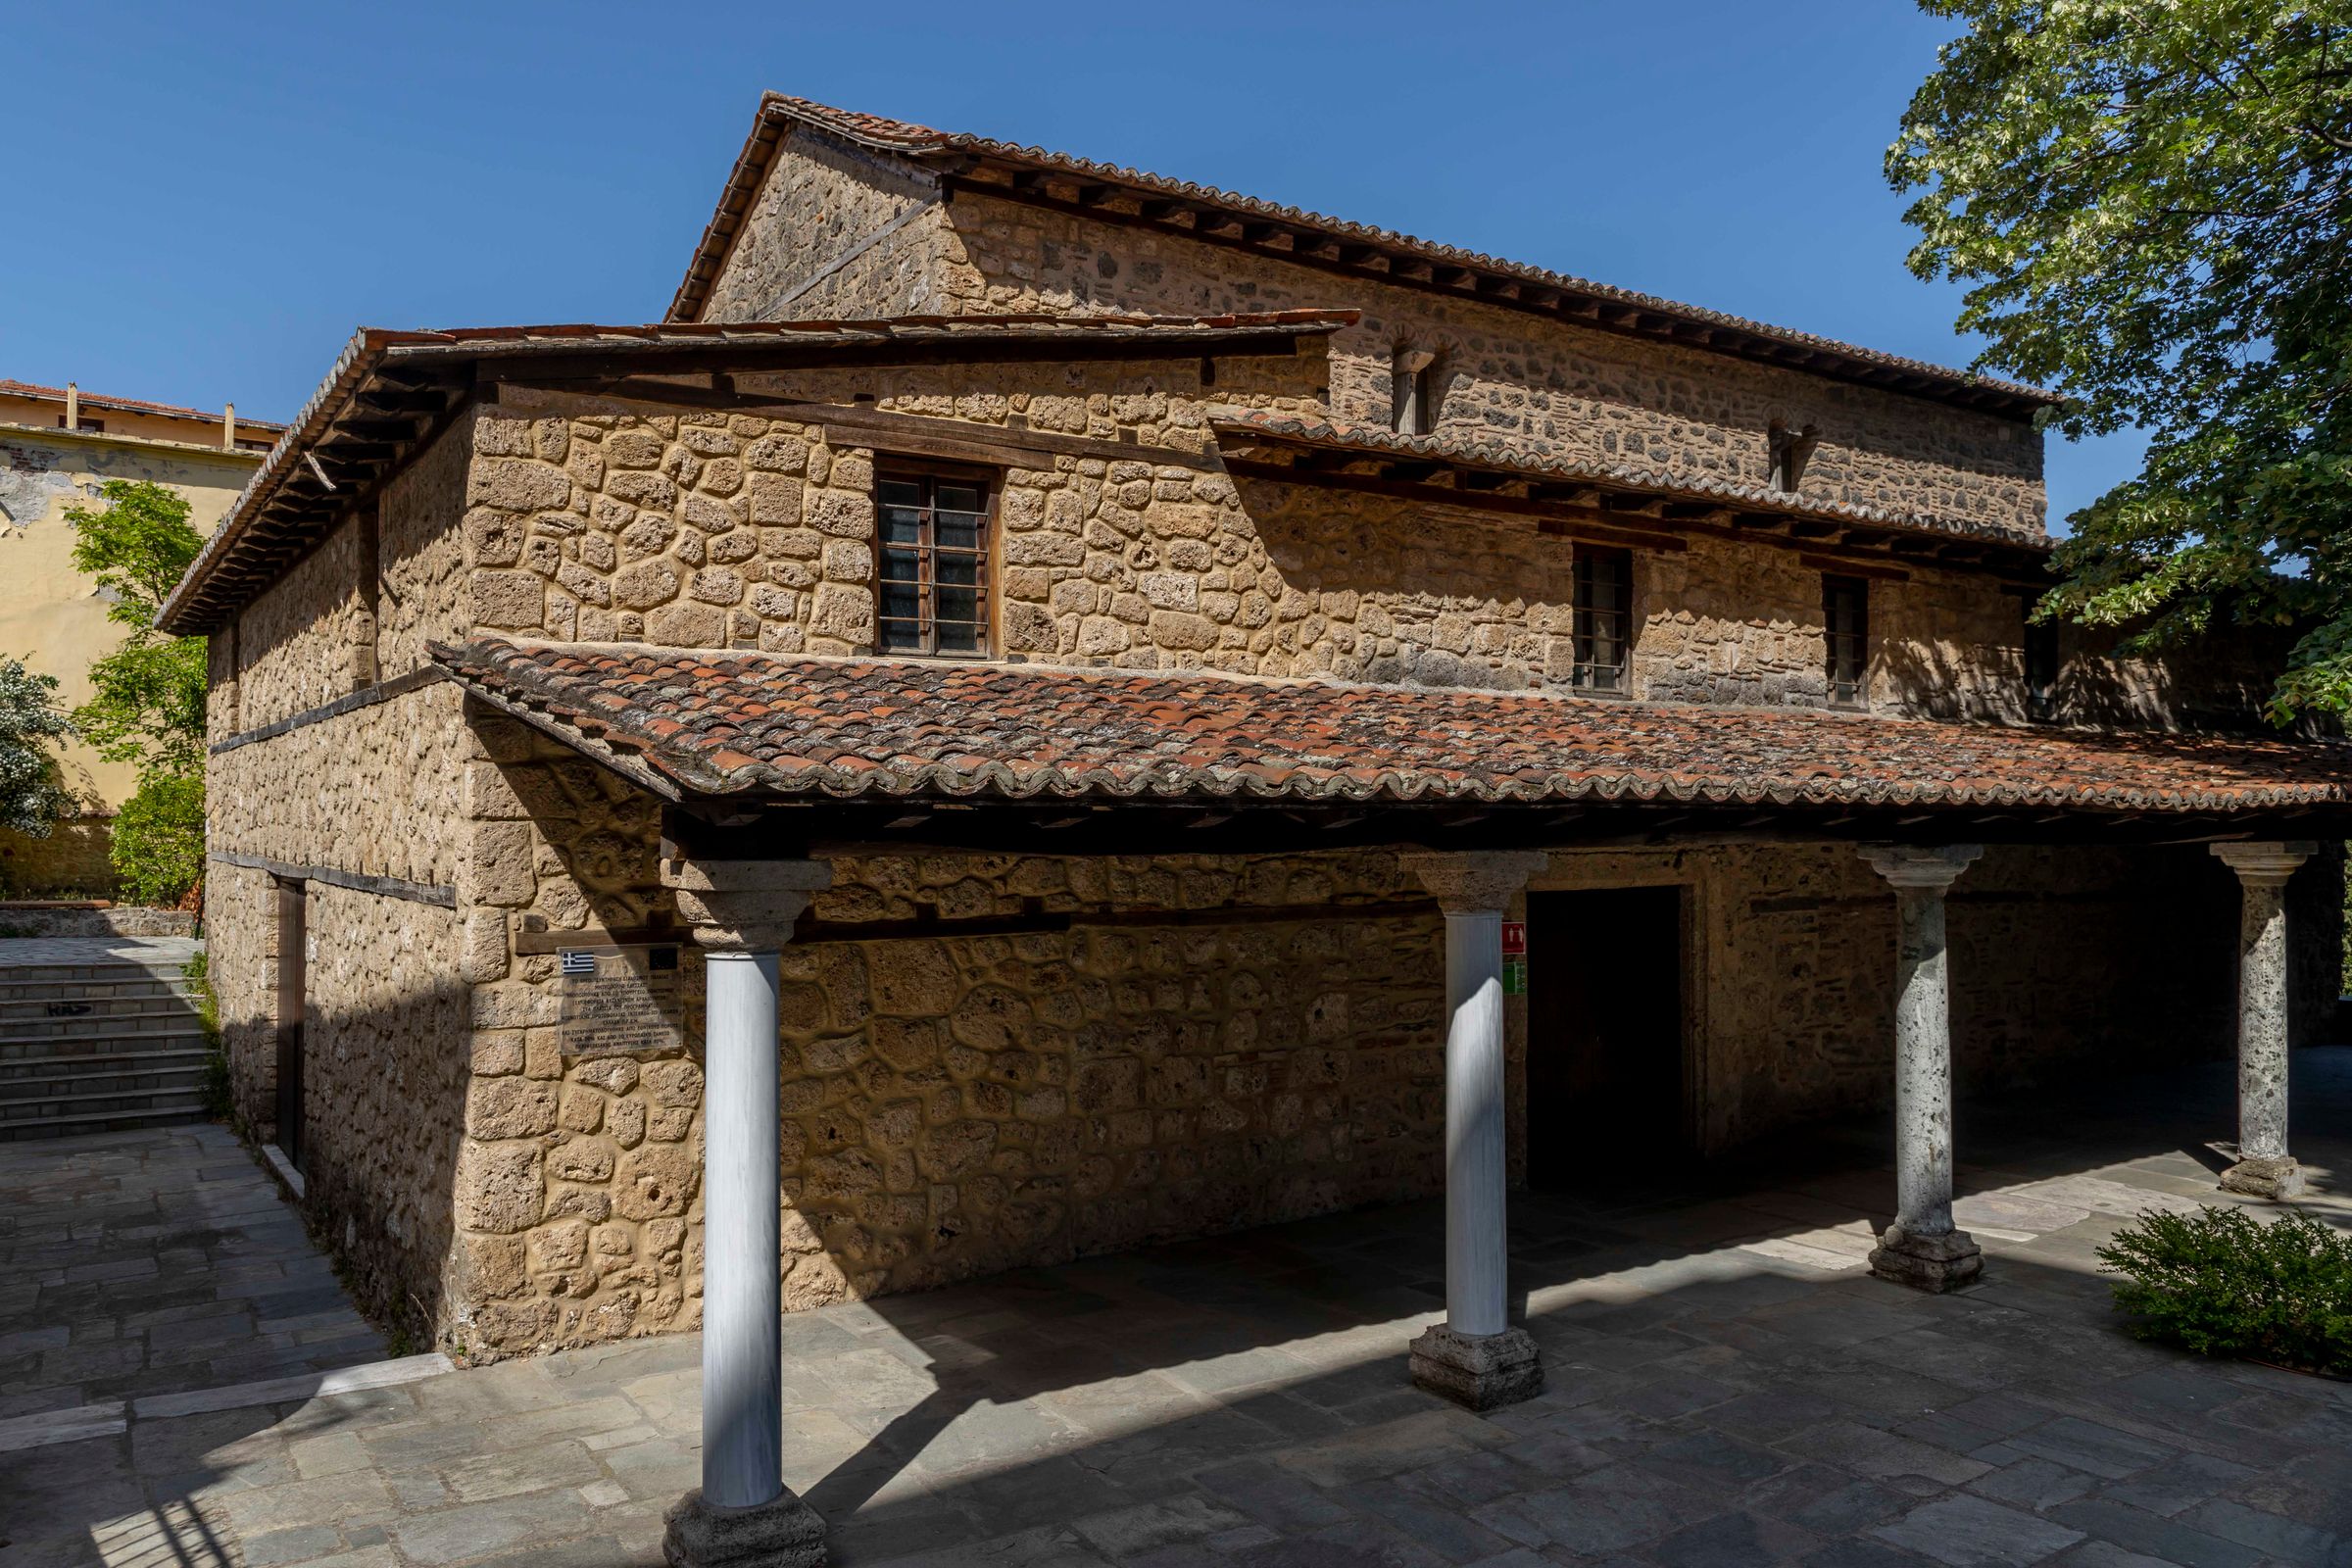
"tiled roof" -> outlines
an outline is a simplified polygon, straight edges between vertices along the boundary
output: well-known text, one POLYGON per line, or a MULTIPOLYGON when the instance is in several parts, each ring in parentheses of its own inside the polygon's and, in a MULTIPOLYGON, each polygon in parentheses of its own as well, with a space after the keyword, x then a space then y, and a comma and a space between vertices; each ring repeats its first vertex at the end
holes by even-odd
POLYGON ((1922 379, 1940 391, 1984 394, 2023 408, 2058 403, 2057 393, 1746 318, 1229 191, 1035 147, 859 113, 772 92, 764 95, 756 123, 670 308, 672 318, 691 319, 698 315, 780 140, 778 124, 799 122, 872 148, 908 155, 966 155, 998 159, 1027 169, 1112 184, 1153 197, 1179 200, 1447 267, 1464 268, 1662 319, 1667 335, 1694 347, 1768 359, 1791 356, 1798 369, 1871 368, 1922 379), (1755 353, 1715 341, 1713 333, 1727 334, 1786 353, 1755 353))
POLYGON ((1278 411, 1230 408, 1218 411, 1212 422, 1227 448, 1259 437, 1331 451, 1430 459, 1522 475, 1548 483, 1580 483, 1676 501, 1713 502, 1785 515, 1913 531, 1984 538, 2046 552, 2054 544, 2042 531, 1965 518, 1903 512, 1624 464, 1585 464, 1533 452, 1521 441, 1449 432, 1412 436, 1357 422, 1317 419, 1278 411))
MULTIPOLYGON (((223 417, 224 410, 206 410, 76 390, 75 396, 81 405, 94 409, 110 409, 202 421, 218 426, 223 417)), ((30 398, 62 402, 68 394, 66 388, 0 378, 0 397, 30 398)), ((271 432, 282 430, 283 424, 239 415, 237 419, 238 429, 271 432)))
POLYGON ((1233 798, 1360 802, 1667 802, 1710 805, 1967 807, 2206 812, 2346 805, 2352 748, 2341 744, 2082 733, 1873 718, 1801 710, 1637 704, 1554 696, 890 659, 849 660, 488 640, 432 649, 432 657, 474 694, 656 774, 681 793, 858 797, 1233 798))

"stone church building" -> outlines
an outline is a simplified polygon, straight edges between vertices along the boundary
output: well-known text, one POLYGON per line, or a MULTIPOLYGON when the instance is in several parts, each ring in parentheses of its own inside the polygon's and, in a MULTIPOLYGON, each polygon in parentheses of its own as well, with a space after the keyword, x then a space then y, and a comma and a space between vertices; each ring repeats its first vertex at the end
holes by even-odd
POLYGON ((1446 1195, 1448 1315, 1412 1347, 1422 1384, 1480 1406, 1525 1395, 1543 1371, 1503 1309, 1504 1189, 1604 1185, 1827 1117, 1882 1108, 1898 1118, 1901 1194, 1875 1266, 1914 1286, 1965 1284, 1980 1258, 1951 1221, 1951 1091, 2243 1048, 2239 1187, 2293 1191, 2283 1105, 2287 1036, 2334 996, 2347 753, 2256 726, 2265 651, 2236 640, 2160 666, 2030 617, 2047 575, 2039 392, 1123 168, 768 97, 663 323, 358 333, 171 600, 167 627, 211 640, 211 946, 241 1117, 286 1155, 364 1297, 474 1358, 704 1327, 707 1487, 673 1522, 673 1561, 812 1561, 822 1532, 775 1479, 777 1311, 1368 1203, 1446 1195))

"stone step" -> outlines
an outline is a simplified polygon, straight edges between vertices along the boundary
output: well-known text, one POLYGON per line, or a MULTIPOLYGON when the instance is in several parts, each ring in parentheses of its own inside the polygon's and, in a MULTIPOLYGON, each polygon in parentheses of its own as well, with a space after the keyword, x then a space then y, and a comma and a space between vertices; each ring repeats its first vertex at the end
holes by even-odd
POLYGON ((99 1037, 139 1037, 203 1031, 200 1016, 188 1009, 173 1009, 6 1020, 0 1023, 0 1049, 12 1044, 99 1037))
POLYGON ((92 992, 53 990, 33 997, 0 999, 0 1030, 16 1019, 37 1019, 60 1016, 82 1016, 112 1012, 163 1010, 193 1012, 199 999, 193 994, 153 991, 109 990, 92 992))
POLYGON ((98 980, 157 978, 178 981, 184 978, 183 966, 175 961, 110 958, 96 961, 8 964, 0 966, 0 985, 38 985, 98 980))
POLYGON ((189 985, 172 985, 169 980, 66 980, 58 985, 26 985, 23 987, 0 987, 0 1018, 40 1012, 60 1002, 88 1002, 92 1004, 144 1004, 148 1006, 195 1006, 199 991, 189 985))
POLYGON ((174 1027, 164 1029, 103 1030, 12 1038, 0 1037, 0 1063, 97 1054, 133 1050, 201 1048, 204 1036, 200 1025, 191 1019, 181 1019, 174 1027))
POLYGON ((167 1090, 201 1089, 207 1065, 203 1052, 169 1052, 30 1064, 11 1063, 0 1067, 0 1113, 26 1101, 92 1095, 141 1094, 167 1090), (37 1070, 16 1071, 27 1065, 37 1070))
POLYGON ((19 1121, 0 1116, 0 1143, 132 1129, 200 1123, 210 1119, 199 1103, 195 1108, 132 1109, 47 1117, 19 1121))
POLYGON ((204 1109, 200 1088, 175 1088, 105 1093, 58 1095, 35 1100, 0 1101, 0 1127, 123 1112, 132 1113, 200 1112, 204 1109))

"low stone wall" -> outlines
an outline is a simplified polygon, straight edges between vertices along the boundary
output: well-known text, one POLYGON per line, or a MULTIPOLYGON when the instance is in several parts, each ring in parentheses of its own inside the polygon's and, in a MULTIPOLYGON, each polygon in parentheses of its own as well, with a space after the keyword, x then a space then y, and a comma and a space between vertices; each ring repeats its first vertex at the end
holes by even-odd
POLYGON ((127 937, 194 937, 198 931, 198 917, 194 912, 140 906, 57 906, 41 903, 0 902, 0 937, 33 938, 121 936, 127 937))

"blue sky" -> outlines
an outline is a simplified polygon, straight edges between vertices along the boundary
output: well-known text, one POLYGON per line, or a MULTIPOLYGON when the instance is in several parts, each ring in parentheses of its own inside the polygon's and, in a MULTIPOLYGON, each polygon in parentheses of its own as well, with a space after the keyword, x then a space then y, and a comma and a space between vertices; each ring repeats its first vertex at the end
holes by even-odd
MULTIPOLYGON (((660 318, 763 88, 1132 165, 1940 363, 1966 363, 1975 347, 1952 332, 1957 291, 1910 277, 1899 202, 1879 173, 1882 153, 1946 29, 1896 0, 1815 0, 1795 8, 1703 0, 1413 5, 1378 0, 1164 6, 733 3, 679 5, 408 0, 398 6, 34 4, 9 6, 15 215, 0 256, 0 375, 281 416, 299 408, 354 327, 660 318)), ((2053 518, 2135 468, 2137 443, 2050 444, 2053 518)))

